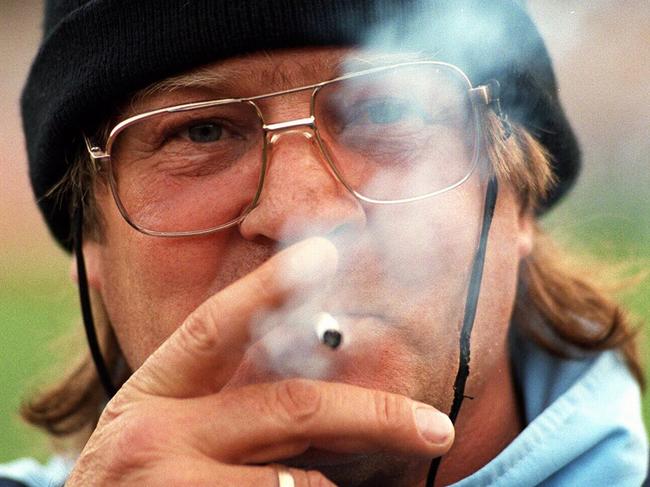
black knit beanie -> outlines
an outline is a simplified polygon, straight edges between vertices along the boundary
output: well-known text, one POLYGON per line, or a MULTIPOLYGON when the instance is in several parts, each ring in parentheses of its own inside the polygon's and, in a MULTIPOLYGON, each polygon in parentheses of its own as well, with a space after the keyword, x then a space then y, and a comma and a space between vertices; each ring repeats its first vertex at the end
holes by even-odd
POLYGON ((425 51, 434 59, 453 63, 465 71, 475 86, 492 78, 501 82, 503 107, 511 119, 527 128, 549 150, 559 182, 542 206, 549 209, 572 186, 580 168, 580 153, 577 141, 561 107, 552 65, 542 39, 526 11, 514 0, 48 0, 46 6, 43 41, 32 67, 22 97, 22 110, 32 185, 41 210, 55 238, 67 249, 71 248, 70 198, 44 196, 65 174, 73 150, 78 149, 82 130, 91 130, 132 93, 156 81, 222 58, 254 51, 303 46, 355 45, 368 47, 425 51))

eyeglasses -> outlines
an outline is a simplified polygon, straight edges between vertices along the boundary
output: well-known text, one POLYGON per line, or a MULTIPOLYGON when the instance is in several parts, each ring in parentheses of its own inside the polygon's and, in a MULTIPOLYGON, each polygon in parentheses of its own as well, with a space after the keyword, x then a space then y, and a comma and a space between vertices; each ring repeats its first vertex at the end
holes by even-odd
POLYGON ((379 67, 349 74, 319 83, 252 97, 211 100, 166 107, 133 116, 119 123, 110 131, 104 150, 85 139, 91 159, 107 164, 110 187, 119 211, 128 223, 138 231, 153 236, 177 237, 206 234, 228 228, 241 222, 260 201, 267 166, 275 145, 283 133, 300 131, 316 146, 337 180, 362 202, 380 205, 410 203, 441 194, 460 186, 471 176, 479 161, 481 108, 498 101, 498 94, 491 83, 474 88, 468 78, 459 68, 442 62, 420 61, 379 67), (289 94, 311 91, 309 117, 276 123, 267 123, 260 107, 261 101, 289 94))

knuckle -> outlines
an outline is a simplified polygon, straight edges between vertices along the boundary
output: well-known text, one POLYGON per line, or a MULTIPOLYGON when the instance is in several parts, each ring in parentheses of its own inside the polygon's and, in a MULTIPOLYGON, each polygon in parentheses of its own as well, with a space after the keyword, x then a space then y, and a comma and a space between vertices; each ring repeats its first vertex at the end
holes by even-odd
POLYGON ((395 394, 385 393, 378 391, 373 394, 373 398, 375 418, 380 426, 387 431, 397 431, 402 429, 410 423, 410 419, 412 415, 410 407, 407 403, 407 400, 401 396, 395 394))
POLYGON ((103 423, 98 425, 92 434, 75 465, 73 478, 80 478, 79 485, 87 485, 85 478, 91 476, 93 480, 92 484, 112 485, 116 479, 123 481, 136 475, 144 468, 153 464, 159 456, 159 445, 165 445, 162 436, 164 434, 155 415, 147 414, 143 411, 122 408, 117 400, 107 407, 102 415, 103 423))
POLYGON ((110 453, 110 462, 119 471, 125 471, 145 465, 153 460, 160 445, 165 443, 161 437, 161 426, 155 415, 140 414, 137 418, 133 415, 129 418, 124 418, 118 422, 112 432, 114 436, 110 453))
POLYGON ((109 467, 108 471, 126 474, 133 474, 144 468, 149 468, 162 458, 165 452, 169 453, 173 448, 169 441, 174 435, 173 430, 176 419, 164 401, 151 401, 139 407, 134 407, 123 413, 109 425, 101 430, 99 441, 94 443, 101 445, 100 449, 104 458, 103 463, 109 467))
POLYGON ((316 415, 320 409, 321 399, 321 394, 319 389, 314 382, 303 379, 290 379, 278 383, 273 389, 272 398, 271 400, 275 408, 279 410, 281 415, 286 422, 303 424, 316 415))
MULTIPOLYGON (((278 301, 280 299, 276 296, 278 285, 278 278, 276 273, 272 271, 272 267, 265 267, 259 269, 251 275, 248 283, 250 287, 252 295, 256 296, 262 302, 267 302, 271 304, 278 301)), ((270 265, 267 261, 266 265, 270 265)))
POLYGON ((118 420, 125 414, 126 414, 130 411, 133 404, 123 389, 116 394, 107 404, 100 416, 97 425, 102 427, 118 420))
POLYGON ((185 321, 181 327, 180 334, 180 341, 182 346, 191 352, 213 351, 220 346, 221 342, 214 314, 211 306, 203 306, 190 315, 185 321))

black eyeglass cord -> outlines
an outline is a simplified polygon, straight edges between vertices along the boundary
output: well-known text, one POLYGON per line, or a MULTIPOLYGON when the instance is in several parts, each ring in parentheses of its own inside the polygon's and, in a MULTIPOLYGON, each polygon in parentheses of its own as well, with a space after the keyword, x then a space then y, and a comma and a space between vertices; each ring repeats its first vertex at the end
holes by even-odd
MULTIPOLYGON (((466 382, 470 371, 470 339, 475 319, 483 272, 488 238, 496 204, 498 192, 498 183, 496 177, 492 176, 489 181, 485 199, 482 225, 478 248, 474 256, 465 307, 463 322, 459 339, 459 363, 453 388, 454 395, 449 417, 454 425, 459 414, 463 402, 466 382)), ((432 460, 427 477, 426 487, 433 487, 442 457, 438 457, 432 460)))
POLYGON ((79 296, 83 322, 87 340, 91 353, 92 358, 100 380, 106 394, 109 399, 113 397, 117 390, 113 383, 108 369, 103 359, 97 336, 92 313, 86 269, 83 253, 83 203, 81 200, 75 214, 75 239, 74 246, 77 265, 79 296))

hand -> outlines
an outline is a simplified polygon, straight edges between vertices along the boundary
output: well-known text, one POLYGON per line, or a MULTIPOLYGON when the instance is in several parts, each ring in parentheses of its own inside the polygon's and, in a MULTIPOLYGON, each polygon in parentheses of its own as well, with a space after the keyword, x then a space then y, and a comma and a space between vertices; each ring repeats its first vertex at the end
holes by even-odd
MULTIPOLYGON (((302 242, 274 256, 257 269, 204 302, 131 377, 108 404, 65 486, 116 485, 172 485, 277 486, 276 468, 266 464, 293 457, 313 448, 340 453, 367 453, 380 451, 431 458, 444 454, 453 442, 453 428, 448 418, 429 406, 399 395, 344 384, 294 379, 221 390, 243 357, 249 338, 249 322, 257 311, 278 306, 298 289, 317 284, 335 273, 336 249, 324 239, 314 238, 302 242), (319 272, 291 273, 281 282, 275 278, 279 273, 306 265, 319 272), (418 430, 416 418, 428 428, 418 430)), ((332 485, 320 472, 291 469, 296 486, 332 485)))

